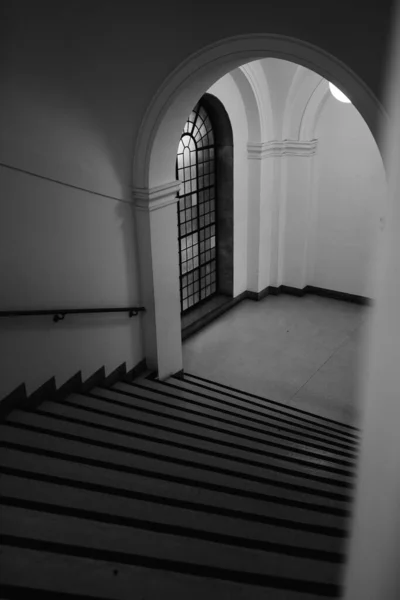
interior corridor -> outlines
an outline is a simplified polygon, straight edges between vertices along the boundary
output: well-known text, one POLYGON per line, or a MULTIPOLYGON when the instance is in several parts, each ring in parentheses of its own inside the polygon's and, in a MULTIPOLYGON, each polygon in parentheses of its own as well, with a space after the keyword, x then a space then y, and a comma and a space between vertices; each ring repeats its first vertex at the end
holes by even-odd
POLYGON ((359 425, 358 380, 358 366, 361 355, 366 321, 371 308, 343 301, 310 295, 298 297, 283 294, 278 296, 269 296, 258 302, 246 300, 184 342, 184 371, 253 393, 354 426, 359 425))

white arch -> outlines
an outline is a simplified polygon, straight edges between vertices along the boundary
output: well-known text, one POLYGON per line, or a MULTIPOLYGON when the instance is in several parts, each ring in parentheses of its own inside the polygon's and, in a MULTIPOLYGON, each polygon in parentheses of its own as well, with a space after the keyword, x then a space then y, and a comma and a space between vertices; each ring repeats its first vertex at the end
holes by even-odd
POLYGON ((314 139, 316 127, 319 119, 329 95, 329 88, 328 81, 324 79, 321 79, 311 95, 303 113, 300 125, 300 133, 301 139, 314 139))
POLYGON ((256 100, 259 117, 259 132, 252 137, 249 135, 249 142, 261 142, 275 138, 274 123, 272 106, 268 83, 263 69, 259 61, 254 61, 240 67, 240 69, 246 76, 250 84, 256 100))
POLYGON ((184 123, 191 109, 201 95, 221 76, 239 66, 266 56, 270 56, 298 63, 316 72, 333 83, 338 84, 359 110, 379 144, 378 129, 382 117, 386 117, 386 113, 377 99, 365 83, 343 63, 323 50, 300 40, 284 36, 268 34, 256 34, 229 38, 211 45, 192 55, 177 67, 165 81, 153 99, 147 110, 138 135, 134 156, 133 173, 133 185, 136 189, 160 186, 174 179, 175 153, 184 123))
MULTIPOLYGON (((301 66, 298 66, 289 91, 285 107, 283 130, 283 139, 296 140, 311 140, 314 136, 308 137, 308 132, 302 131, 302 125, 304 114, 307 109, 310 99, 323 79, 320 75, 301 66)), ((317 106, 312 107, 316 110, 317 106)))
POLYGON ((249 79, 246 72, 242 68, 233 70, 230 74, 241 96, 246 113, 248 132, 248 136, 250 140, 260 141, 261 124, 260 107, 254 92, 254 88, 249 79))

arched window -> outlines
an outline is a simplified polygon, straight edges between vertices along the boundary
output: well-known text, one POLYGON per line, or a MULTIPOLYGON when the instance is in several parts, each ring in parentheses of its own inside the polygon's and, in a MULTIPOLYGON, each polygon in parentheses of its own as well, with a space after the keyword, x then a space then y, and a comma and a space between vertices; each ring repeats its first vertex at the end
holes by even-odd
POLYGON ((213 127, 209 114, 200 101, 194 109, 185 125, 178 148, 176 169, 178 178, 182 183, 179 193, 178 214, 180 283, 181 312, 186 311, 214 295, 218 290, 217 238, 217 184, 216 153, 213 127))

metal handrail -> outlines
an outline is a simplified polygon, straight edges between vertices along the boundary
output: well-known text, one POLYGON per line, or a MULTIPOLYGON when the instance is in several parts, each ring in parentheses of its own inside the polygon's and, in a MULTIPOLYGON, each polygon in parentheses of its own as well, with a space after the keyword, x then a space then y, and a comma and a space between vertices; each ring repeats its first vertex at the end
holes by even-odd
POLYGON ((57 322, 64 319, 67 314, 85 314, 108 313, 128 312, 130 317, 137 316, 139 312, 145 312, 145 307, 124 307, 122 308, 74 309, 58 309, 36 310, 0 311, 0 317, 30 316, 53 315, 53 321, 57 322))

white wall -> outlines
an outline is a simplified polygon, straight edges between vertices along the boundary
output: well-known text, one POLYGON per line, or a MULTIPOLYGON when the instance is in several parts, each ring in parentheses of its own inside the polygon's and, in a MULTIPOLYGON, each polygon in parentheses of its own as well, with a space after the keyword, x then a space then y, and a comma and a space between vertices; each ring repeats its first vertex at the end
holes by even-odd
MULTIPOLYGON (((0 205, 0 236, 1 310, 116 307, 136 305, 140 301, 137 283, 136 251, 133 230, 133 212, 130 204, 92 194, 1 166, 0 171, 3 201, 0 205)), ((54 375, 59 385, 81 369, 85 378, 104 365, 109 372, 126 360, 129 369, 143 358, 142 351, 140 317, 130 318, 124 313, 120 315, 67 316, 64 321, 54 324, 51 317, 31 317, 5 318, 0 320, 0 353, 2 360, 0 383, 0 397, 4 396, 24 381, 29 393, 54 375)))
POLYGON ((258 100, 241 92, 239 77, 224 76, 210 89, 224 104, 231 120, 234 137, 235 256, 235 294, 247 289, 257 292, 269 285, 283 284, 299 288, 309 285, 369 297, 374 297, 371 278, 375 251, 376 235, 382 226, 380 219, 384 217, 385 175, 381 157, 375 141, 366 124, 354 106, 338 102, 329 94, 320 94, 322 110, 317 102, 313 122, 308 123, 318 143, 300 139, 265 141, 257 145, 248 139, 249 128, 245 122, 266 122, 266 117, 274 119, 274 124, 264 130, 282 134, 284 122, 287 131, 300 135, 303 118, 310 99, 319 86, 326 91, 327 84, 318 76, 289 62, 271 58, 259 61, 261 77, 253 62, 250 70, 251 82, 258 100), (272 99, 267 112, 260 97, 272 99), (247 265, 243 259, 246 253, 245 223, 247 218, 247 265), (246 143, 251 143, 251 150, 246 158, 246 143), (258 114, 258 105, 265 108, 265 114, 258 114), (246 177, 249 185, 245 190, 246 177))
POLYGON ((371 133, 361 116, 353 105, 339 102, 329 95, 317 125, 318 150, 315 159, 315 192, 317 196, 317 219, 315 235, 315 267, 313 279, 309 283, 316 286, 353 294, 370 297, 374 295, 371 278, 371 272, 375 255, 375 245, 380 228, 380 219, 385 213, 384 201, 386 190, 385 172, 379 151, 371 133))
MULTIPOLYGON (((2 32, 3 49, 0 76, 2 92, 0 102, 0 283, 0 310, 52 308, 56 307, 89 308, 130 306, 140 302, 133 212, 130 204, 134 134, 140 122, 142 96, 136 94, 135 78, 127 76, 131 35, 126 21, 121 20, 114 34, 103 35, 100 21, 108 22, 100 7, 95 19, 86 19, 83 6, 79 18, 70 10, 60 7, 57 14, 35 12, 27 5, 21 14, 16 10, 7 30, 2 32)), ((24 381, 29 393, 54 375, 59 386, 80 369, 85 378, 104 365, 107 373, 124 361, 130 369, 144 357, 141 336, 141 316, 130 319, 125 315, 69 316, 63 322, 53 324, 51 317, 37 318, 0 319, 0 399, 24 381)))

